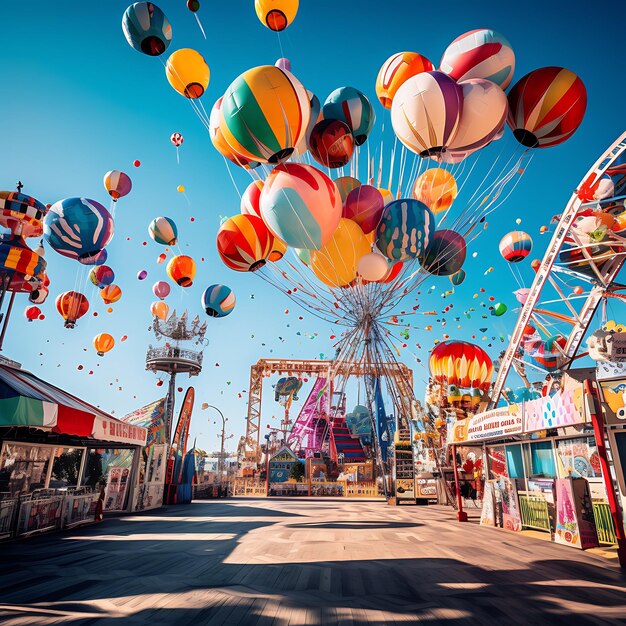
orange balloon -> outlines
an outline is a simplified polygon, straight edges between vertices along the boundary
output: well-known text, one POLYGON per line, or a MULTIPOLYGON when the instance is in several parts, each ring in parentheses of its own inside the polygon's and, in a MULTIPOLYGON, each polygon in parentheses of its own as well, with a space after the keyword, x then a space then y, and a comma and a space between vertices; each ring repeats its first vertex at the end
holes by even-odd
POLYGON ((397 91, 404 82, 411 77, 426 71, 431 71, 435 69, 431 61, 419 54, 414 52, 400 52, 389 57, 381 67, 376 80, 376 93, 380 101, 385 108, 390 109, 394 97, 397 91))
POLYGON ((102 356, 113 348, 115 344, 115 340, 110 334, 106 333, 100 333, 94 337, 93 342, 94 348, 96 349, 98 356, 102 356))
POLYGON ((435 214, 442 212, 450 208, 458 193, 457 185, 453 176, 446 170, 442 168, 431 168, 422 173, 416 180, 413 191, 414 198, 422 202, 435 214))

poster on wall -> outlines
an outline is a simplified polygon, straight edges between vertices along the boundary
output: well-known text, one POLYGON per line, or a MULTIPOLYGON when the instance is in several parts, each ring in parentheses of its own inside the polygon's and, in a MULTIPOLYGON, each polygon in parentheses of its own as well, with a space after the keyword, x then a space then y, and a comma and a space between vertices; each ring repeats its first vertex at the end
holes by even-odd
POLYGON ((626 425, 626 377, 615 380, 601 382, 599 386, 601 390, 603 400, 602 405, 605 420, 608 425, 626 425))
POLYGON ((105 493, 104 510, 109 511, 120 511, 124 510, 125 499, 130 471, 128 468, 116 467, 111 467, 108 473, 105 493))
POLYGON ((591 497, 587 481, 582 478, 565 478, 556 480, 556 521, 555 542, 574 547, 585 549, 598 546, 598 542, 591 497))
POLYGON ((521 518, 518 501, 517 492, 514 482, 505 477, 502 477, 495 482, 496 487, 500 493, 500 497, 502 506, 502 520, 503 528, 511 531, 518 532, 522 530, 521 518))
POLYGON ((480 523, 482 525, 490 526, 494 527, 496 525, 495 510, 495 495, 494 486, 495 480, 489 480, 485 482, 483 497, 483 506, 481 514, 480 523))
POLYGON ((400 499, 415 499, 415 483, 414 479, 397 478, 395 482, 396 486, 396 497, 400 499))

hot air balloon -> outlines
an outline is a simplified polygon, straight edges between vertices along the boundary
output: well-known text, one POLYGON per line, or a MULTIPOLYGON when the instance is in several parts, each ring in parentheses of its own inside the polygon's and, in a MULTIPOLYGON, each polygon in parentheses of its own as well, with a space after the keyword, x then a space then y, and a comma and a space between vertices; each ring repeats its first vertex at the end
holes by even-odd
POLYGON ((166 270, 169 278, 178 285, 185 288, 192 286, 196 271, 196 265, 194 260, 190 257, 186 255, 179 255, 173 257, 168 263, 166 270))
POLYGON ((435 232, 426 250, 425 258, 421 263, 423 268, 428 272, 434 275, 441 276, 450 276, 457 273, 461 269, 466 257, 466 246, 465 239, 458 233, 452 230, 442 229, 435 232))
POLYGON ((115 276, 114 272, 109 266, 105 265, 101 265, 93 268, 89 274, 90 279, 93 284, 100 288, 102 288, 113 283, 115 276))
POLYGON ((132 181, 128 175, 121 171, 115 170, 107 172, 104 176, 103 183, 105 188, 115 203, 120 198, 125 196, 132 190, 132 181))
POLYGON ((166 50, 171 42, 172 32, 170 24, 162 10, 152 2, 139 2, 127 7, 122 19, 122 29, 128 42, 134 49, 150 56, 158 56, 166 50))
POLYGON ((189 99, 196 99, 201 97, 204 93, 208 85, 210 77, 210 70, 203 57, 195 50, 189 48, 185 48, 176 51, 170 55, 167 61, 165 70, 167 79, 171 86, 179 93, 189 99))
POLYGON ((261 268, 265 264, 271 253, 274 245, 274 238, 261 218, 251 215, 236 215, 222 224, 217 235, 217 247, 219 255, 227 267, 237 271, 255 271, 261 268))
POLYGON ((137 279, 141 281, 146 279, 148 275, 148 273, 145 269, 143 270, 138 271, 137 275, 137 279))
POLYGON ((170 286, 167 282, 163 281, 157 281, 153 286, 153 292, 155 296, 162 300, 168 296, 171 290, 170 286))
POLYGON ((255 180, 248 185, 241 198, 240 211, 242 214, 253 215, 261 218, 260 201, 260 197, 264 184, 262 180, 255 180))
POLYGON ((42 313, 40 308, 36 306, 27 306, 24 311, 24 315, 29 323, 39 318, 42 313))
POLYGON ((76 321, 86 314, 89 309, 89 303, 87 299, 82 293, 74 291, 68 291, 59 295, 56 300, 56 307, 61 316, 65 319, 65 328, 74 328, 76 321))
POLYGON ((150 310, 153 317, 160 319, 164 321, 167 319, 169 312, 169 307, 166 302, 160 301, 156 301, 151 304, 150 310))
POLYGON ((587 100, 586 89, 581 79, 571 71, 560 67, 546 67, 532 71, 515 84, 508 96, 509 106, 508 124, 517 140, 524 146, 543 148, 557 145, 568 139, 578 128, 585 114, 587 100))
POLYGON ((292 23, 296 16, 299 4, 299 0, 255 0, 255 9, 258 19, 268 28, 273 31, 279 32, 285 29, 292 23))
POLYGON ((500 253, 504 259, 512 263, 516 263, 521 261, 529 255, 532 249, 532 238, 526 233, 522 231, 512 231, 503 237, 500 242, 499 247, 500 253))
POLYGON ((391 120, 394 131, 399 140, 410 150, 423 157, 437 155, 445 151, 454 138, 459 124, 462 107, 462 90, 452 78, 442 72, 434 71, 421 73, 408 79, 398 90, 394 98, 391 109, 391 120))
POLYGON ((9 229, 13 235, 20 236, 24 238, 35 237, 40 237, 43 233, 43 225, 44 217, 48 210, 44 204, 32 197, 15 191, 0 191, 0 226, 9 229))
POLYGON ((84 262, 91 260, 112 240, 114 229, 113 219, 108 210, 96 201, 85 198, 74 197, 59 201, 52 205, 44 218, 44 235, 49 244, 61 255, 84 262))
POLYGON ((79 263, 90 266, 100 266, 106 263, 108 257, 108 253, 106 249, 102 249, 97 253, 92 256, 81 258, 78 259, 79 263))
POLYGON ((170 139, 171 143, 177 148, 181 146, 183 144, 184 140, 184 139, 183 135, 177 132, 175 132, 171 135, 170 139))
POLYGON ((201 299, 201 304, 209 317, 224 317, 230 314, 234 308, 236 303, 235 295, 231 289, 224 285, 216 284, 208 287, 204 292, 201 299))
POLYGON ((497 32, 490 29, 477 29, 468 32, 458 37, 448 46, 441 60, 440 69, 459 82, 471 79, 486 79, 497 85, 503 90, 507 88, 511 82, 515 66, 515 56, 511 46, 507 39, 497 32))
POLYGON ((418 200, 424 204, 435 214, 445 211, 451 206, 458 193, 457 185, 453 175, 443 168, 431 168, 423 172, 415 181, 413 192, 413 196, 418 200))
POLYGON ((413 199, 401 199, 389 203, 384 210, 376 231, 376 244, 379 250, 391 261, 405 261, 411 259, 423 259, 435 228, 434 216, 425 204, 413 199))
POLYGON ((347 164, 352 156, 354 149, 354 138, 348 125, 341 121, 333 119, 324 119, 315 125, 311 133, 308 143, 311 154, 318 163, 329 168, 335 168, 342 167, 347 164))
POLYGON ((176 244, 178 235, 176 223, 171 218, 165 217, 156 217, 149 225, 148 230, 150 237, 157 243, 163 245, 172 246, 176 244))
POLYGON ((387 109, 391 108, 393 99, 400 86, 413 76, 426 71, 433 71, 435 68, 430 60, 420 54, 413 52, 400 52, 389 57, 381 67, 376 80, 376 93, 382 105, 387 109))
POLYGON ((275 164, 288 159, 304 136, 310 120, 311 108, 307 91, 297 78, 291 74, 274 66, 260 66, 248 70, 239 76, 227 89, 220 108, 220 128, 222 136, 230 147, 237 153, 250 160, 275 164))
POLYGON ((375 112, 368 98, 360 91, 351 87, 342 87, 333 91, 326 100, 322 109, 323 119, 328 120, 338 120, 345 123, 349 128, 354 138, 354 142, 358 146, 364 143, 372 130, 375 120, 375 112))
POLYGON ((276 262, 282 259, 288 248, 288 246, 281 240, 277 237, 274 237, 274 241, 271 252, 268 258, 268 260, 272 262, 276 262))
POLYGON ((115 344, 115 340, 110 334, 106 333, 100 333, 94 337, 93 341, 93 345, 96 351, 98 356, 103 356, 113 348, 115 344))
POLYGON ((311 268, 315 275, 325 284, 332 287, 342 287, 352 282, 356 276, 358 263, 361 258, 370 252, 370 245, 359 226, 354 222, 345 218, 341 218, 339 223, 329 242, 320 249, 311 251, 311 268))
POLYGON ((342 208, 341 198, 337 187, 325 174, 313 167, 305 164, 288 163, 277 166, 266 179, 261 196, 260 204, 263 219, 273 233, 291 247, 310 249, 319 249, 329 241, 341 218, 342 208))
POLYGON ((106 286, 100 290, 100 295, 105 305, 106 304, 111 304, 119 301, 122 295, 122 291, 118 285, 111 284, 106 286))
POLYGON ((379 223, 384 209, 384 203, 383 196, 377 188, 370 185, 361 185, 349 192, 345 200, 343 208, 343 217, 350 219, 357 223, 366 235, 375 230, 379 223))

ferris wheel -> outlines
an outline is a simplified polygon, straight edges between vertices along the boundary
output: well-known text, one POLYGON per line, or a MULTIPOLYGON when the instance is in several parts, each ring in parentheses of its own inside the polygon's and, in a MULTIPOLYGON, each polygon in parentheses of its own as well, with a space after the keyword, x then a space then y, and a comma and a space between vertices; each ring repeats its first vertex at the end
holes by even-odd
POLYGON ((578 359, 588 354, 580 346, 599 306, 603 303, 603 317, 606 318, 606 304, 609 298, 626 298, 619 293, 626 288, 615 281, 626 259, 626 131, 596 161, 573 194, 560 217, 554 233, 542 260, 532 262, 535 276, 531 287, 516 292, 521 308, 509 345, 499 360, 497 377, 490 393, 491 406, 496 406, 503 393, 513 401, 524 400, 505 388, 513 369, 525 385, 520 391, 529 390, 551 375, 570 368, 578 359))

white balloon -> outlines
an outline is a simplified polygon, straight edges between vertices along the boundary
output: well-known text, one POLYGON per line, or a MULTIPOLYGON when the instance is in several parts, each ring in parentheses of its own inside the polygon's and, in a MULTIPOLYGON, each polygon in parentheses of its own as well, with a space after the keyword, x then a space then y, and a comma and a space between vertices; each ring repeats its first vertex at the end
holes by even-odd
POLYGON ((389 270, 389 265, 387 259, 382 254, 375 252, 371 252, 361 257, 358 262, 357 270, 359 274, 364 280, 373 282, 381 280, 385 278, 389 270))

